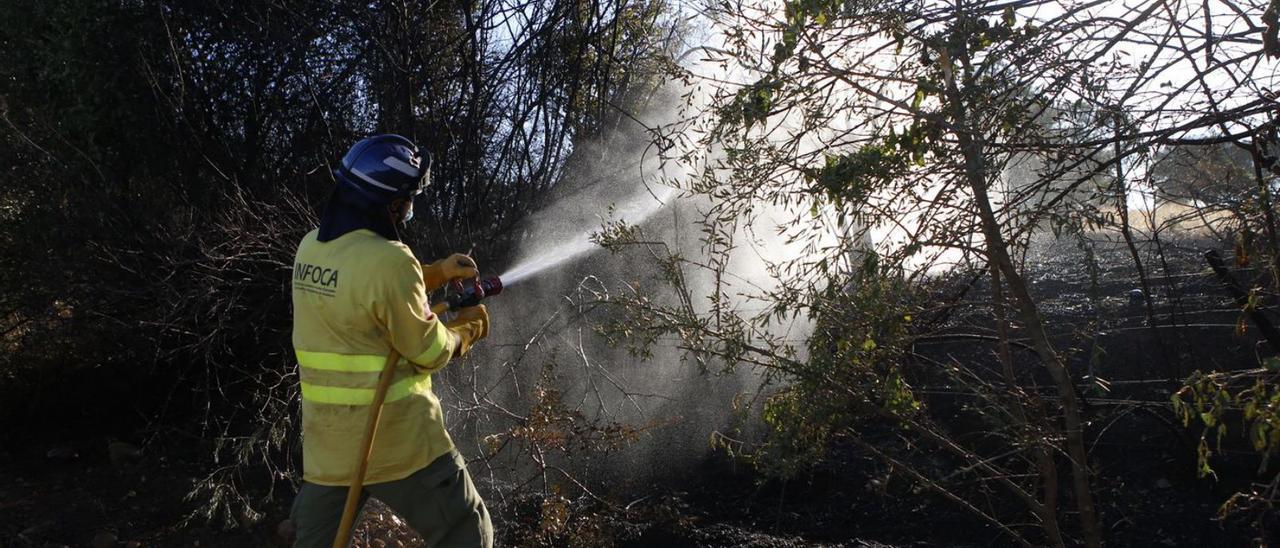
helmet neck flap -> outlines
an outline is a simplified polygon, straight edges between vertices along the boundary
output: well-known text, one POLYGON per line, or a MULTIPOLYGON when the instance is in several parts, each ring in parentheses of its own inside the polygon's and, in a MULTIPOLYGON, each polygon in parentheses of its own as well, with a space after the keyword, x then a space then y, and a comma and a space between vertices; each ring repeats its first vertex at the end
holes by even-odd
POLYGON ((330 241, 355 230, 368 229, 390 240, 400 240, 397 228, 391 219, 386 204, 373 203, 360 193, 343 184, 337 184, 330 195, 323 212, 319 229, 318 240, 322 242, 330 241))

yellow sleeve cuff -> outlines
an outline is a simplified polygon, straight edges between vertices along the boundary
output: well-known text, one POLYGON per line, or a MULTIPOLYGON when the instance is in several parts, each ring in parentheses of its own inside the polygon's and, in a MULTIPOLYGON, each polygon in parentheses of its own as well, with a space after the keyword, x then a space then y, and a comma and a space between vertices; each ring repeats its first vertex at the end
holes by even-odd
POLYGON ((421 371, 432 372, 439 369, 445 365, 453 354, 457 344, 456 339, 444 323, 437 318, 431 331, 427 336, 427 348, 421 353, 408 359, 421 371))

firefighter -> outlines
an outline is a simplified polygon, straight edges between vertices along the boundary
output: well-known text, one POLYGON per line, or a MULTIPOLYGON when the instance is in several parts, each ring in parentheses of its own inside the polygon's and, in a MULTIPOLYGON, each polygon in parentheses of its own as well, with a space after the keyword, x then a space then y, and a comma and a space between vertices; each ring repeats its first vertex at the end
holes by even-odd
POLYGON ((413 199, 430 180, 431 157, 399 135, 378 135, 361 140, 350 149, 335 172, 337 184, 326 204, 319 227, 306 235, 298 247, 291 280, 294 317, 292 340, 299 366, 302 414, 304 482, 292 506, 291 519, 296 531, 295 547, 327 547, 333 544, 380 372, 393 348, 402 356, 386 398, 367 470, 364 493, 383 501, 425 538, 428 547, 491 547, 493 534, 489 514, 444 426, 441 404, 432 389, 432 374, 487 336, 490 322, 484 305, 461 309, 448 323, 430 312, 426 295, 454 279, 472 279, 479 273, 475 261, 461 253, 423 266, 399 239, 397 227, 413 217, 413 199))

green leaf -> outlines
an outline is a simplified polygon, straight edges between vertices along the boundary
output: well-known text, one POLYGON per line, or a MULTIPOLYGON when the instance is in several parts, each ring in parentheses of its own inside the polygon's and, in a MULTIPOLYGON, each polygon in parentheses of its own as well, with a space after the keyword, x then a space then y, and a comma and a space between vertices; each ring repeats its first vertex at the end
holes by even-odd
POLYGON ((911 108, 914 111, 918 111, 922 103, 926 96, 926 94, 923 88, 917 88, 912 101, 911 108))
POLYGON ((1202 478, 1216 475, 1209 462, 1212 454, 1209 448, 1207 441, 1202 436, 1197 451, 1198 455, 1198 476, 1202 478))

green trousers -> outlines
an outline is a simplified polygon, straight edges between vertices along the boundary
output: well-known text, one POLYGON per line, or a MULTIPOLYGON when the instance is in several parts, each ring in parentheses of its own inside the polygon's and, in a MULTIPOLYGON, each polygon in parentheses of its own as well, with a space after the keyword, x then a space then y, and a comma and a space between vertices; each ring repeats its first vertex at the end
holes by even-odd
MULTIPOLYGON (((493 532, 489 514, 465 467, 465 462, 457 451, 451 451, 417 472, 401 480, 364 486, 361 509, 368 496, 376 497, 393 510, 424 538, 428 548, 492 548, 493 532)), ((341 519, 348 488, 340 486, 325 486, 304 482, 293 504, 291 518, 296 528, 295 548, 331 548, 341 519)))

